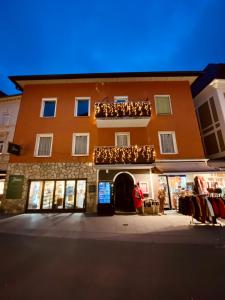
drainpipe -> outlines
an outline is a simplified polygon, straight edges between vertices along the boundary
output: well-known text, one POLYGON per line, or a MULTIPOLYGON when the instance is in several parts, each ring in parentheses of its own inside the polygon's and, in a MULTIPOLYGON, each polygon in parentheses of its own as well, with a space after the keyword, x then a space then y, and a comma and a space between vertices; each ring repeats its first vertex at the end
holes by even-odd
POLYGON ((151 192, 151 198, 154 199, 154 194, 153 185, 152 172, 150 167, 149 171, 150 177, 151 192))

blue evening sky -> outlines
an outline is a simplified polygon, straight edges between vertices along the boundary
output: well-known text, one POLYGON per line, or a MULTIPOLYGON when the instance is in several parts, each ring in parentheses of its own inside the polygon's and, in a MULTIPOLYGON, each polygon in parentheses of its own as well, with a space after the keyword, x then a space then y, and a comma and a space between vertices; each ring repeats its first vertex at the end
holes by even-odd
POLYGON ((220 63, 225 62, 225 0, 99 0, 82 0, 0 0, 0 90, 10 94, 17 93, 13 85, 6 77, 10 75, 54 74, 77 73, 110 72, 140 71, 165 71, 188 70, 201 70, 209 63, 220 63))

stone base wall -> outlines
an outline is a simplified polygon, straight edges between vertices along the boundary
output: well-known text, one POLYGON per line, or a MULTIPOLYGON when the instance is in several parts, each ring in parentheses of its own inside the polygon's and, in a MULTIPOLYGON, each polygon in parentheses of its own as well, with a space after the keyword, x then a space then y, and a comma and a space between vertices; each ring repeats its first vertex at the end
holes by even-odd
POLYGON ((97 208, 97 201, 96 192, 89 193, 89 185, 97 185, 97 172, 92 163, 48 163, 9 163, 7 173, 5 185, 4 198, 2 201, 2 208, 5 213, 21 213, 25 212, 25 210, 28 194, 28 188, 29 180, 35 180, 58 179, 72 179, 87 178, 87 188, 86 211, 89 212, 96 212, 97 208), (21 199, 6 199, 5 197, 8 184, 9 175, 23 175, 24 179, 23 190, 21 199))

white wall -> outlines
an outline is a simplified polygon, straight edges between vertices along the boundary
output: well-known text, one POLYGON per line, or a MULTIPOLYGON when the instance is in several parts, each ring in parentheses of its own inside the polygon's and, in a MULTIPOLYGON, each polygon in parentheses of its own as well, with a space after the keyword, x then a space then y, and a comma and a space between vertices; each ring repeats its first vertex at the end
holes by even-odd
MULTIPOLYGON (((197 114, 197 108, 207 101, 212 97, 214 98, 216 108, 219 120, 220 126, 216 128, 214 125, 214 129, 205 133, 201 133, 202 138, 212 133, 216 133, 216 131, 221 130, 222 132, 223 138, 225 143, 225 99, 224 95, 225 91, 225 80, 221 79, 215 79, 198 94, 194 99, 194 104, 197 114)), ((225 151, 219 151, 221 152, 209 156, 210 159, 224 157, 225 155, 225 151)), ((219 142, 216 134, 217 142, 217 143, 219 147, 219 142)), ((211 112, 211 107, 210 110, 211 112)), ((212 116, 212 111, 211 114, 212 116)), ((204 142, 203 145, 204 147, 204 142)))

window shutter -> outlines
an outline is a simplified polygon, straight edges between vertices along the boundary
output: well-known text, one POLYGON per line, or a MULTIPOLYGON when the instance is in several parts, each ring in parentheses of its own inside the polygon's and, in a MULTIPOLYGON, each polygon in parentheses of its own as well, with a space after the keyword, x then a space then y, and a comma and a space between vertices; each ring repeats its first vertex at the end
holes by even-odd
POLYGON ((39 156, 49 156, 51 153, 51 145, 52 137, 40 137, 39 140, 38 155, 39 156))

